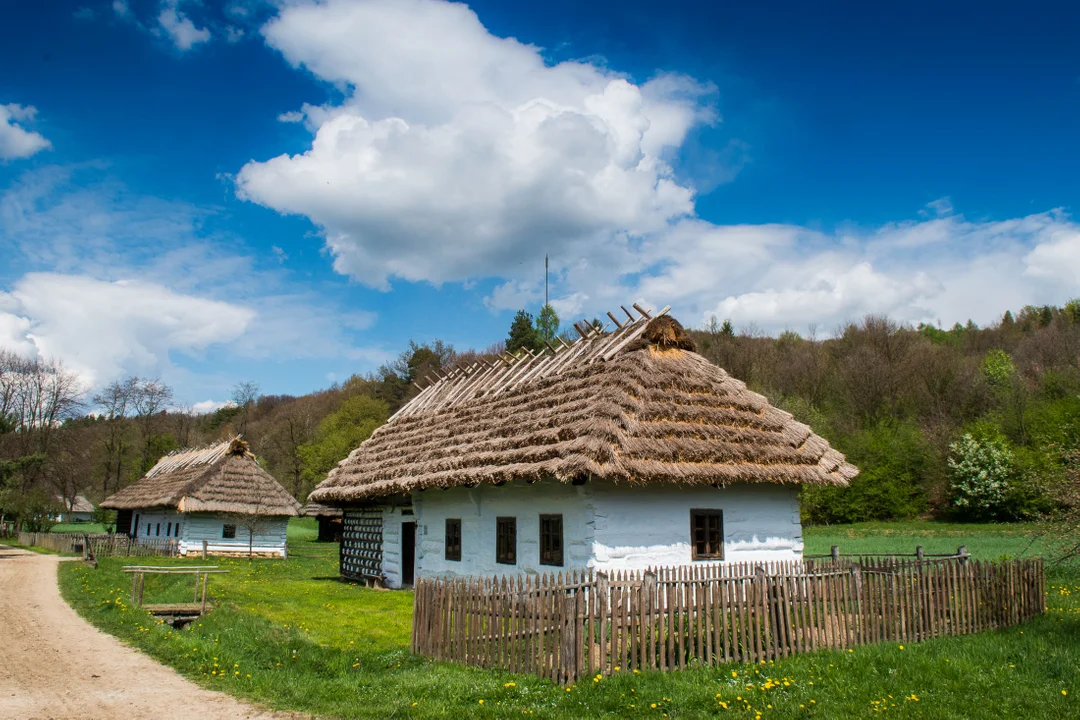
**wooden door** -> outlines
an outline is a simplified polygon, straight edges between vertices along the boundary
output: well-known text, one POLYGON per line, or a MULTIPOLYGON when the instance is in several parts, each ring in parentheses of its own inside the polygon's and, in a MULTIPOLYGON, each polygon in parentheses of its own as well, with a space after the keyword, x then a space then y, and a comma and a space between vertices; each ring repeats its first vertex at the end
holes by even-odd
POLYGON ((402 575, 401 579, 402 585, 413 585, 415 577, 415 555, 416 533, 416 522, 404 522, 402 525, 402 575))

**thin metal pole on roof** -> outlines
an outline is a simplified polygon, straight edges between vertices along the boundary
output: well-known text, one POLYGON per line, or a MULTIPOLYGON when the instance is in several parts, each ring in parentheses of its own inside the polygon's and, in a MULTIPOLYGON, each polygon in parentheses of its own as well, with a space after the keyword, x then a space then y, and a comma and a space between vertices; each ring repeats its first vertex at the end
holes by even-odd
POLYGON ((549 304, 548 289, 548 270, 549 266, 548 261, 548 256, 549 255, 545 254, 545 307, 549 304))

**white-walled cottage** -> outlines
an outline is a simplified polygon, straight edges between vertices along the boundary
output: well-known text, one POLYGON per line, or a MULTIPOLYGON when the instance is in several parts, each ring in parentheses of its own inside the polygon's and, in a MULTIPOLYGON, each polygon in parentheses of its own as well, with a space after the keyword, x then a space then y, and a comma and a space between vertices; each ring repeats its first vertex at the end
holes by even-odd
POLYGON ((411 584, 416 577, 517 574, 592 568, 600 570, 746 561, 788 560, 800 557, 803 546, 797 492, 803 483, 845 485, 858 471, 821 437, 693 351, 693 344, 678 322, 661 312, 654 318, 639 308, 609 334, 582 326, 580 339, 538 355, 475 363, 436 379, 334 469, 309 500, 344 508, 341 574, 397 587, 411 584))
POLYGON ((243 440, 237 437, 209 447, 175 451, 165 456, 141 479, 102 502, 101 507, 118 510, 117 531, 141 539, 177 539, 180 554, 201 553, 205 540, 208 553, 273 555, 285 557, 287 553, 286 531, 289 517, 298 515, 300 505, 272 476, 261 468, 243 440))

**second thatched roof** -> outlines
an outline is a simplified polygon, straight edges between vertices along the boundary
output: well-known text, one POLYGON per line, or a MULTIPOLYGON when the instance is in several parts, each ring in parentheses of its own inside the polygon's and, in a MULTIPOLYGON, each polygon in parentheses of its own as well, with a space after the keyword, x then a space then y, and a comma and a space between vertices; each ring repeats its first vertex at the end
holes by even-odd
POLYGON ((188 513, 197 512, 275 516, 297 516, 300 505, 272 476, 260 467, 244 441, 237 437, 209 447, 175 451, 165 456, 140 480, 103 501, 101 507, 115 509, 169 508, 188 513))
POLYGON ((416 490, 516 480, 593 478, 628 484, 701 484, 766 483, 844 485, 859 471, 811 429, 693 351, 693 343, 678 322, 662 313, 655 317, 643 312, 607 334, 583 327, 581 340, 544 354, 479 366, 440 377, 341 462, 309 496, 309 502, 343 505, 416 490))

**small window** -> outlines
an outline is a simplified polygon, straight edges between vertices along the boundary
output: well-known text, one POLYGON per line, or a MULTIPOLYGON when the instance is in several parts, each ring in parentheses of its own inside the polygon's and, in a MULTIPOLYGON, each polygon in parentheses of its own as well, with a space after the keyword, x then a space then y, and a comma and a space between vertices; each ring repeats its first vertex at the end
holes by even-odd
POLYGON ((169 522, 167 528, 166 537, 168 537, 172 535, 172 524, 173 523, 169 522))
POLYGON ((132 525, 134 537, 138 537, 138 529, 139 525, 140 517, 139 515, 135 515, 134 523, 132 525))
POLYGON ((146 535, 148 538, 151 534, 152 529, 152 525, 153 524, 149 523, 147 525, 146 535))
POLYGON ((178 521, 175 525, 174 530, 174 537, 178 538, 179 537, 180 529, 180 524, 178 521))
POLYGON ((722 510, 700 509, 690 510, 691 529, 692 560, 722 560, 724 556, 724 540, 722 516, 722 510))
POLYGON ((445 559, 449 561, 460 561, 462 548, 461 523, 461 519, 447 518, 445 524, 445 559))
POLYGON ((516 517, 497 517, 496 562, 502 564, 516 565, 516 517))
POLYGON ((160 523, 157 523, 156 526, 156 536, 160 536, 160 523))
POLYGON ((540 514, 540 565, 563 566, 564 562, 563 547, 563 519, 561 514, 540 514))
POLYGON ((223 526, 222 537, 225 539, 234 539, 236 536, 236 524, 224 524, 223 526))

